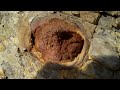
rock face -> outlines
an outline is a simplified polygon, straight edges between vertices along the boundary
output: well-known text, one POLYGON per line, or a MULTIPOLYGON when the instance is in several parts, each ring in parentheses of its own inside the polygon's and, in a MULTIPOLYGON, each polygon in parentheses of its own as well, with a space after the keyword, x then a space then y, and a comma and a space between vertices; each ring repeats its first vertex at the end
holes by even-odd
POLYGON ((33 37, 35 38, 34 42, 35 44, 33 48, 34 48, 38 51, 41 51, 43 55, 43 59, 44 57, 45 61, 50 60, 55 61, 53 62, 58 61, 64 61, 68 59, 73 60, 81 51, 83 47, 84 41, 80 35, 74 32, 73 33, 73 29, 75 31, 74 27, 75 28, 77 27, 70 25, 72 26, 68 25, 70 24, 68 23, 63 20, 58 19, 54 18, 53 18, 49 20, 49 22, 39 26, 37 26, 37 29, 36 27, 34 34, 33 32, 33 37))
MULTIPOLYGON (((86 36, 90 43, 90 48, 86 48, 88 52, 83 52, 86 54, 82 54, 84 57, 84 59, 80 58, 81 57, 76 57, 75 60, 83 60, 82 64, 76 63, 77 67, 73 67, 68 69, 64 68, 59 69, 57 68, 61 66, 57 63, 52 63, 50 62, 45 64, 40 62, 34 55, 30 52, 32 47, 30 47, 34 44, 32 41, 35 37, 31 37, 31 28, 29 27, 31 24, 30 22, 34 21, 34 18, 38 16, 42 19, 43 17, 48 16, 54 14, 54 11, 1 11, 0 14, 0 79, 54 79, 120 79, 120 25, 120 12, 118 11, 102 11, 102 13, 98 11, 99 12, 89 11, 66 11, 58 12, 56 11, 57 14, 62 14, 66 21, 67 19, 71 20, 71 23, 76 22, 76 26, 81 28, 82 31, 85 32, 86 36), (82 24, 78 23, 81 22, 82 24)), ((73 52, 79 50, 77 49, 74 50, 74 46, 75 48, 79 48, 80 44, 75 44, 71 46, 69 44, 66 46, 66 43, 70 42, 71 41, 72 42, 71 38, 70 40, 66 41, 63 40, 63 45, 64 47, 70 46, 68 50, 71 50, 72 54, 69 55, 76 54, 73 52)), ((51 55, 50 57, 56 57, 56 55, 60 52, 59 47, 59 45, 57 45, 58 39, 56 35, 53 35, 53 40, 56 41, 54 44, 58 49, 54 56, 51 55)), ((76 34, 72 34, 73 37, 74 35, 73 41, 78 42, 80 41, 81 37, 77 36, 76 34)), ((54 29, 52 33, 53 34, 45 32, 47 33, 38 33, 41 35, 43 34, 43 39, 45 35, 47 35, 51 37, 50 35, 54 34, 55 29, 51 27, 51 29, 54 29)), ((68 58, 66 51, 67 53, 66 48, 62 47, 65 56, 65 60, 67 56, 68 58)), ((39 53, 35 53, 39 56, 42 55, 39 53)), ((55 26, 59 25, 56 23, 54 23, 55 26)), ((64 34, 62 35, 66 36, 70 36, 68 35, 64 34)), ((61 36, 60 32, 57 34, 61 36)), ((51 48, 49 49, 48 47, 48 51, 52 49, 51 48)), ((45 27, 46 29, 47 31, 47 27, 45 27)), ((51 54, 50 52, 47 54, 51 54)))
POLYGON ((80 16, 83 20, 93 24, 97 24, 97 20, 99 19, 100 15, 100 14, 95 12, 89 11, 81 11, 80 14, 80 16))

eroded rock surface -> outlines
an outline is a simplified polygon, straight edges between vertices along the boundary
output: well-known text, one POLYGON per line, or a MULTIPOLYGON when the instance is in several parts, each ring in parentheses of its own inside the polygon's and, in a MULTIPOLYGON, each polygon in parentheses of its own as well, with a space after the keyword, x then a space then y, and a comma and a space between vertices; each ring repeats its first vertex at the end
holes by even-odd
MULTIPOLYGON (((120 12, 118 11, 105 11, 99 12, 89 11, 68 11, 70 12, 64 11, 63 11, 59 13, 64 13, 64 16, 68 18, 77 23, 81 26, 78 22, 82 22, 84 29, 83 29, 87 35, 87 38, 90 42, 90 47, 88 55, 89 56, 88 60, 84 61, 84 62, 81 67, 69 69, 70 70, 64 69, 58 70, 59 65, 57 64, 50 64, 52 63, 43 64, 37 60, 38 59, 31 54, 33 53, 28 52, 31 45, 32 45, 30 37, 31 37, 30 30, 29 26, 31 21, 38 15, 42 18, 49 15, 54 13, 54 11, 21 11, 23 12, 17 11, 1 11, 0 14, 0 79, 8 78, 9 79, 62 79, 69 79, 67 78, 76 79, 120 79, 120 27, 120 21, 119 17, 120 12), (25 39, 25 43, 21 43, 24 41, 25 39), (74 16, 74 18, 71 17, 74 16)), ((79 48, 77 43, 77 45, 73 45, 69 47, 70 49, 68 50, 73 50, 73 47, 79 48)), ((72 35, 77 37, 74 38, 77 42, 81 39, 80 37, 75 35, 72 35)), ((64 55, 67 54, 66 51, 62 50, 64 51, 64 55)), ((58 47, 57 42, 55 45, 58 47)), ((56 40, 55 35, 54 39, 56 40)), ((65 44, 67 43, 66 41, 65 44)))

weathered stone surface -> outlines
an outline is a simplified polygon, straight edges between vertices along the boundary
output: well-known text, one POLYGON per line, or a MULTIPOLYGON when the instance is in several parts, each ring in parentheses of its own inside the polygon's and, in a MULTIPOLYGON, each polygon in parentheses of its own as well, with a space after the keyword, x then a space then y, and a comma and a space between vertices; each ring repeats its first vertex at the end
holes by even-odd
POLYGON ((73 14, 80 14, 80 11, 72 11, 73 14))
POLYGON ((117 25, 117 28, 120 28, 120 17, 116 18, 116 21, 115 21, 117 25))
POLYGON ((20 23, 17 22, 22 18, 20 17, 26 17, 27 15, 30 17, 29 20, 32 20, 32 15, 36 15, 40 13, 42 13, 41 16, 43 16, 46 14, 42 12, 38 12, 34 13, 33 12, 29 13, 29 16, 28 13, 29 12, 2 12, 2 13, 4 16, 1 21, 0 30, 0 35, 1 33, 0 38, 1 36, 0 40, 1 44, 0 43, 1 47, 1 51, 5 51, 0 53, 0 62, 1 66, 4 70, 5 74, 8 79, 12 79, 17 78, 15 79, 30 78, 34 78, 36 76, 37 72, 38 71, 40 66, 41 66, 38 61, 33 58, 32 57, 30 54, 25 54, 25 53, 23 54, 24 51, 18 49, 20 45, 18 44, 20 43, 18 38, 18 34, 19 30, 18 27, 20 23), (3 49, 7 48, 6 49, 6 50, 3 49), (3 46, 4 44, 4 48, 3 46))
POLYGON ((115 71, 113 74, 113 79, 120 79, 120 71, 115 71))
POLYGON ((98 26, 99 24, 102 28, 111 29, 113 27, 111 26, 117 27, 117 24, 115 22, 115 18, 110 16, 106 16, 105 18, 105 16, 101 16, 100 21, 99 19, 98 26))
POLYGON ((113 32, 109 30, 102 30, 98 27, 96 31, 99 31, 100 29, 101 32, 94 34, 94 37, 91 43, 90 52, 90 56, 94 58, 96 60, 102 64, 103 64, 107 67, 108 67, 113 70, 116 70, 120 68, 120 61, 119 56, 116 50, 116 44, 117 46, 116 41, 116 37, 114 33, 114 30, 113 32))
POLYGON ((5 79, 6 78, 3 70, 1 66, 0 67, 0 79, 5 79))
POLYGON ((96 25, 90 23, 85 21, 83 21, 83 25, 85 30, 86 30, 86 34, 89 40, 90 39, 93 37, 94 30, 95 32, 96 25))
MULTIPOLYGON (((0 79, 8 78, 9 79, 33 79, 31 78, 40 79, 89 79, 93 79, 97 78, 101 79, 108 79, 110 78, 119 79, 120 77, 120 36, 119 23, 120 21, 118 16, 115 20, 114 16, 116 15, 119 16, 119 11, 115 11, 114 14, 109 15, 100 17, 100 19, 98 23, 98 25, 96 25, 100 15, 98 12, 86 12, 80 11, 82 12, 76 11, 67 11, 69 12, 64 11, 61 13, 68 13, 64 15, 66 16, 65 17, 77 22, 82 21, 84 27, 89 40, 91 41, 91 47, 89 52, 90 60, 86 62, 84 62, 83 66, 78 69, 75 68, 71 70, 59 70, 57 69, 58 65, 48 65, 40 63, 37 59, 33 57, 31 53, 28 53, 24 47, 23 41, 23 37, 26 41, 26 45, 29 45, 29 41, 26 36, 29 36, 29 33, 28 28, 24 28, 20 31, 18 27, 22 24, 23 25, 29 25, 29 21, 30 23, 34 18, 35 17, 39 15, 41 18, 50 14, 50 13, 54 13, 54 11, 0 11, 0 79), (78 19, 79 12, 82 16, 78 19), (74 18, 71 17, 74 15, 74 18), (20 34, 20 38, 18 38, 19 36, 20 34)), ((82 26, 78 22, 78 26, 82 26)))
POLYGON ((99 18, 100 14, 98 13, 93 12, 89 11, 80 11, 80 16, 82 19, 83 20, 89 22, 93 24, 97 24, 97 22, 99 18))
POLYGON ((120 16, 120 11, 104 11, 110 15, 115 16, 120 16))
POLYGON ((117 51, 120 57, 120 32, 116 32, 116 36, 117 46, 117 51))
POLYGON ((6 48, 5 47, 1 42, 0 45, 0 52, 6 51, 5 50, 6 48))
POLYGON ((97 79, 110 79, 112 76, 112 72, 107 69, 95 61, 91 60, 87 61, 81 68, 81 72, 87 75, 92 78, 97 79))
POLYGON ((64 13, 72 15, 72 11, 61 11, 64 13))
POLYGON ((80 15, 80 11, 63 11, 61 12, 69 15, 73 15, 79 17, 80 15))

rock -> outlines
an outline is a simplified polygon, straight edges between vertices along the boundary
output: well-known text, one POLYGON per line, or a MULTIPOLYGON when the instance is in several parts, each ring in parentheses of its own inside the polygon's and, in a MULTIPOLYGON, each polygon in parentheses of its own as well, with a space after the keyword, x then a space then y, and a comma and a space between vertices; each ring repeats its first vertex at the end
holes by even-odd
POLYGON ((2 12, 1 12, 3 16, 1 20, 0 29, 0 42, 1 42, 11 37, 14 37, 15 36, 16 28, 16 23, 18 19, 18 17, 19 15, 15 13, 17 12, 8 12, 10 11, 6 12, 4 11, 2 12))
POLYGON ((100 14, 98 13, 93 12, 89 11, 80 11, 80 18, 82 18, 82 20, 89 22, 93 24, 97 24, 98 20, 100 16, 100 14))
MULTIPOLYGON (((91 43, 89 55, 96 60, 107 67, 113 70, 118 70, 120 67, 120 61, 119 56, 116 50, 117 45, 116 41, 116 37, 114 35, 116 34, 111 34, 115 32, 110 32, 110 30, 104 30, 106 31, 102 30, 104 31, 100 30, 103 31, 95 34, 94 33, 94 38, 93 38, 91 43)), ((99 29, 101 28, 96 28, 99 29)))
POLYGON ((80 14, 80 11, 71 11, 73 15, 74 14, 80 14))
POLYGON ((89 40, 90 39, 93 37, 94 30, 95 32, 96 25, 90 23, 85 21, 83 21, 83 25, 85 30, 87 31, 85 32, 89 40))
POLYGON ((112 72, 105 68, 101 65, 95 61, 91 60, 87 61, 81 68, 81 72, 87 75, 92 78, 97 79, 110 79, 112 76, 112 72))
POLYGON ((80 11, 62 11, 63 13, 76 16, 79 17, 80 15, 80 11))
POLYGON ((116 32, 116 36, 117 46, 117 50, 119 54, 120 57, 120 32, 116 32))
POLYGON ((117 29, 118 28, 120 28, 120 17, 116 18, 117 29))
POLYGON ((120 11, 105 11, 106 13, 112 16, 120 16, 120 11))
POLYGON ((106 16, 105 18, 105 16, 101 16, 100 21, 99 19, 98 25, 105 29, 111 29, 113 27, 111 26, 117 27, 117 24, 115 22, 115 18, 110 16, 106 16))
POLYGON ((119 71, 115 71, 113 74, 113 79, 120 79, 120 69, 119 71))
POLYGON ((22 55, 20 59, 20 57, 18 58, 13 57, 15 56, 9 56, 11 55, 7 56, 9 58, 5 58, 8 60, 4 61, 3 60, 2 66, 5 71, 5 75, 6 75, 8 79, 32 79, 36 77, 38 69, 39 70, 41 66, 41 64, 39 64, 39 62, 28 54, 24 54, 26 55, 22 55))
POLYGON ((61 12, 67 14, 72 15, 72 11, 63 11, 61 12))
POLYGON ((19 19, 21 19, 22 16, 26 17, 28 14, 28 12, 24 12, 18 15, 18 12, 14 13, 16 12, 3 12, 4 17, 2 18, 0 28, 0 50, 4 52, 0 52, 0 62, 1 66, 5 71, 5 76, 9 79, 17 79, 34 78, 36 76, 37 72, 38 71, 40 66, 41 66, 37 60, 33 58, 30 54, 25 54, 25 53, 23 54, 24 51, 19 50, 19 41, 17 37, 19 35, 17 34, 19 30, 18 27, 20 24, 18 23, 19 19), (6 50, 4 51, 4 46, 6 50))
POLYGON ((1 66, 0 67, 0 79, 5 79, 6 77, 3 70, 1 66))
POLYGON ((5 47, 1 42, 0 45, 0 52, 6 51, 5 50, 6 48, 5 47))
MULTIPOLYGON (((82 22, 84 27, 86 31, 86 33, 91 42, 91 46, 90 48, 89 55, 92 59, 88 61, 85 61, 82 67, 83 68, 68 70, 57 70, 58 65, 48 67, 45 63, 45 65, 40 62, 30 53, 26 50, 25 46, 24 49, 21 48, 23 43, 21 45, 20 43, 24 39, 19 40, 18 36, 20 35, 20 39, 21 38, 26 35, 28 36, 31 34, 26 34, 24 33, 28 33, 27 28, 22 29, 26 31, 22 31, 18 28, 21 24, 19 21, 21 20, 24 25, 28 24, 29 25, 32 20, 37 16, 40 16, 40 18, 46 16, 51 13, 54 13, 54 11, 21 11, 0 11, 0 78, 2 79, 6 78, 11 79, 58 79, 89 79, 100 78, 104 79, 115 78, 119 78, 120 60, 119 55, 120 57, 120 35, 119 28, 115 29, 114 30, 112 26, 117 27, 119 27, 119 16, 115 21, 115 18, 110 16, 104 17, 106 16, 101 17, 99 22, 98 25, 96 25, 99 18, 99 12, 90 12, 68 11, 64 11, 61 13, 67 13, 64 16, 71 19, 71 21, 76 21, 76 23, 81 26, 83 25, 77 22, 82 22), (81 18, 76 17, 76 14, 80 16, 79 13, 82 15, 81 18), (19 33, 22 32, 23 36, 19 33), (24 20, 28 20, 25 23, 24 20), (114 77, 111 76, 114 75, 114 77), (74 14, 74 19, 73 17, 74 14), (118 71, 113 71, 116 70, 118 71)), ((25 45, 29 45, 29 41, 28 37, 23 38, 25 39, 27 44, 25 45)))

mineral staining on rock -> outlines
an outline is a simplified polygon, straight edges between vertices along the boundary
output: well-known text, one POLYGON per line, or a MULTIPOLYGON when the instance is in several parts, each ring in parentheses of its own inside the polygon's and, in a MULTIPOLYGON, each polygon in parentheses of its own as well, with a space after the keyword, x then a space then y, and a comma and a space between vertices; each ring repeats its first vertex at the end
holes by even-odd
POLYGON ((34 19, 31 23, 32 41, 32 45, 33 45, 31 49, 30 49, 33 55, 34 56, 38 58, 38 60, 44 63, 50 62, 55 63, 57 63, 61 65, 61 67, 79 67, 80 63, 82 64, 82 63, 87 55, 88 50, 89 48, 89 44, 85 33, 83 32, 85 31, 80 28, 83 26, 79 25, 77 25, 81 22, 79 21, 75 21, 73 16, 72 18, 74 19, 68 18, 63 14, 58 14, 60 13, 52 15, 51 15, 48 17, 39 18, 39 16, 34 19), (77 22, 77 24, 75 23, 77 22))
MULTIPOLYGON (((76 22, 78 26, 81 25, 77 22, 81 21, 84 27, 83 32, 84 30, 87 35, 87 40, 88 38, 91 43, 90 44, 90 49, 88 54, 89 58, 86 59, 82 64, 81 67, 70 69, 58 69, 56 68, 60 66, 56 63, 48 64, 42 64, 34 55, 29 52, 31 47, 28 46, 35 45, 35 43, 31 43, 31 31, 30 27, 28 27, 33 19, 37 16, 41 17, 42 18, 51 14, 54 15, 52 11, 51 12, 37 11, 27 11, 21 12, 17 11, 15 12, 7 11, 5 12, 1 11, 0 14, 0 77, 1 79, 5 78, 12 79, 30 79, 34 78, 41 79, 70 79, 68 78, 77 79, 110 79, 114 78, 115 79, 119 79, 120 77, 120 42, 119 15, 120 11, 105 11, 106 16, 101 13, 97 12, 89 11, 91 12, 82 11, 78 11, 76 12, 72 11, 66 12, 68 11, 62 11, 61 14, 65 13, 63 14, 65 20, 69 19, 74 21, 71 22, 76 22), (19 28, 19 26, 21 27, 23 28, 19 28), (25 41, 25 43, 21 42, 25 41)), ((55 52, 54 56, 50 56, 49 58, 54 58, 54 61, 59 60, 57 61, 61 60, 61 57, 65 55, 64 59, 71 58, 71 62, 76 57, 78 53, 70 53, 76 51, 76 48, 83 48, 84 48, 84 45, 82 47, 82 43, 80 44, 79 42, 87 43, 86 42, 82 36, 78 35, 76 32, 70 31, 67 29, 56 29, 50 26, 49 22, 48 25, 47 25, 43 28, 37 28, 36 33, 42 34, 44 36, 40 36, 45 39, 41 39, 40 37, 35 41, 46 42, 45 46, 50 45, 50 49, 49 46, 47 51, 41 49, 41 51, 47 52, 54 51, 53 47, 57 49, 56 53, 55 52), (66 36, 70 36, 72 35, 74 37, 67 39, 69 40, 64 40, 60 37, 66 36), (58 54, 59 50, 61 46, 63 54, 58 54), (46 32, 37 32, 39 31, 43 31, 45 28, 46 32), (51 38, 53 39, 48 39, 47 37, 51 38), (74 42, 78 42, 76 45, 74 42), (64 52, 69 52, 69 55, 68 53, 64 52), (53 32, 48 32, 51 31, 53 32), (49 43, 51 44, 46 44, 49 43)), ((58 25, 55 21, 54 26, 58 25)), ((78 49, 77 49, 79 53, 82 50, 78 49)), ((46 55, 48 59, 49 52, 47 55, 46 55)), ((77 58, 78 61, 82 58, 77 58)))
POLYGON ((54 18, 49 21, 49 22, 37 27, 34 35, 35 40, 35 44, 34 49, 35 47, 38 51, 42 52, 42 57, 46 60, 44 61, 51 60, 55 62, 57 61, 68 60, 73 60, 81 51, 83 47, 84 41, 80 35, 74 32, 76 27, 75 26, 71 26, 66 22, 62 20, 54 18))

